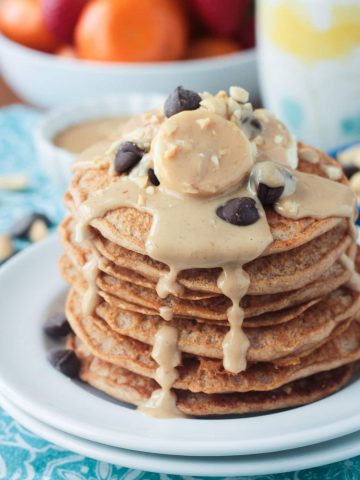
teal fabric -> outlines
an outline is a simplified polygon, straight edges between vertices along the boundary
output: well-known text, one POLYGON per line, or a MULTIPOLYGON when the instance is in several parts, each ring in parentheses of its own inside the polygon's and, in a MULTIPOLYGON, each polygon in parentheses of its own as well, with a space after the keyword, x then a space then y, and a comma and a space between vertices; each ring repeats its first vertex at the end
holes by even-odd
MULTIPOLYGON (((81 456, 53 445, 24 429, 0 408, 0 480, 141 480, 182 480, 180 476, 157 474, 132 470, 119 466, 110 465, 81 456)), ((39 117, 39 113, 24 107, 16 106, 0 111, 0 174, 24 171, 32 178, 31 188, 24 193, 0 192, 0 232, 5 232, 16 218, 27 212, 35 210, 46 213, 55 224, 61 219, 63 212, 60 192, 41 174, 31 139, 31 132, 39 117)), ((360 457, 320 468, 285 474, 254 477, 250 480, 360 480, 360 457)), ((26 242, 18 244, 18 248, 26 247, 26 242)))

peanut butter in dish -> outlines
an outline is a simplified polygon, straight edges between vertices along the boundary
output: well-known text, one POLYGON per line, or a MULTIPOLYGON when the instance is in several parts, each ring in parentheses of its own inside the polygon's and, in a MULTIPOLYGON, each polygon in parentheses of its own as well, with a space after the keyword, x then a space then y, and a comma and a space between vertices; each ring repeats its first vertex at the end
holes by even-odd
POLYGON ((114 141, 120 136, 122 127, 128 119, 127 117, 111 117, 107 118, 100 118, 72 125, 58 133, 53 140, 54 145, 75 154, 81 153, 84 150, 97 143, 105 140, 114 141))

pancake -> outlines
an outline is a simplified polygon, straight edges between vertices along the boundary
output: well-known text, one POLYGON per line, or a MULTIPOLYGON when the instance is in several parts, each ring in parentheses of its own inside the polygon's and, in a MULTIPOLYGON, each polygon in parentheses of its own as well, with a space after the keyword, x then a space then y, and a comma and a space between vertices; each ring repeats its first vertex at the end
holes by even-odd
MULTIPOLYGON (((277 388, 283 384, 324 370, 331 369, 356 360, 360 357, 360 326, 354 321, 347 331, 331 340, 308 356, 301 359, 297 364, 284 367, 274 366, 270 363, 262 362, 251 364, 246 371, 236 375, 230 374, 223 369, 222 361, 198 356, 183 356, 183 364, 178 368, 179 376, 173 387, 208 393, 220 393, 236 391, 263 390, 269 390, 277 388)), ((71 295, 68 300, 66 313, 73 330, 90 351, 98 357, 144 376, 154 377, 156 369, 156 362, 152 359, 150 346, 126 336, 111 331, 106 323, 96 316, 81 317, 81 312, 77 315, 72 304, 73 299, 71 295)))
MULTIPOLYGON (((351 274, 340 262, 336 262, 325 274, 321 275, 318 280, 298 290, 274 295, 250 296, 245 296, 241 303, 245 311, 245 318, 252 318, 252 322, 256 322, 255 318, 262 315, 280 311, 312 301, 326 295, 348 281, 351 274)), ((158 315, 159 311, 143 305, 139 305, 126 300, 121 299, 104 291, 99 291, 99 295, 109 304, 121 309, 148 315, 158 315)), ((66 257, 61 257, 59 265, 61 274, 64 280, 71 285, 74 285, 77 290, 83 293, 86 288, 86 283, 66 257)), ((213 321, 216 323, 222 323, 226 322, 226 317, 225 312, 229 306, 229 302, 221 298, 216 300, 215 307, 219 305, 217 315, 211 315, 217 318, 204 318, 203 321, 213 321)), ((162 305, 168 305, 164 301, 162 305)))
MULTIPOLYGON (((328 269, 347 249, 351 243, 351 239, 347 232, 347 225, 343 223, 307 244, 287 252, 271 255, 257 259, 244 267, 245 271, 249 274, 251 281, 248 291, 248 295, 272 294, 299 288, 312 282, 328 269)), ((209 270, 205 272, 182 272, 178 279, 187 289, 203 291, 208 285, 207 293, 221 293, 216 284, 220 271, 210 272, 211 278, 207 278, 209 270), (201 283, 201 290, 196 287, 201 283)), ((160 271, 154 281, 147 281, 140 275, 135 276, 131 270, 119 267, 114 263, 103 259, 99 266, 100 270, 115 278, 148 288, 155 289, 155 283, 160 279, 160 271)))
POLYGON ((284 125, 270 113, 239 101, 247 93, 234 87, 215 96, 183 91, 179 86, 168 99, 163 109, 153 111, 136 120, 136 129, 125 129, 122 137, 103 154, 85 153, 75 166, 73 178, 64 199, 69 214, 59 228, 64 253, 59 262, 60 274, 71 287, 66 304, 66 315, 74 332, 68 343, 81 361, 81 379, 123 401, 140 406, 140 411, 154 416, 213 415, 268 411, 309 403, 338 390, 350 379, 354 364, 360 359, 360 276, 356 270, 360 265, 354 224, 356 200, 340 167, 324 153, 295 141, 284 125), (192 108, 182 108, 190 98, 192 108))
MULTIPOLYGON (((246 272, 250 275, 251 282, 248 291, 248 295, 271 294, 300 288, 310 283, 331 267, 334 263, 345 251, 351 243, 351 239, 348 233, 347 221, 342 220, 339 225, 315 239, 301 246, 286 252, 258 258, 244 267, 246 272)), ((99 266, 100 270, 114 278, 147 288, 154 288, 162 273, 167 270, 166 266, 154 261, 150 257, 126 250, 96 234, 94 242, 102 257, 99 266)), ((178 280, 186 289, 184 293, 189 299, 189 290, 197 291, 197 297, 202 299, 198 292, 214 293, 221 294, 217 284, 217 279, 220 273, 219 269, 199 269, 180 272, 178 280)), ((86 262, 86 250, 81 252, 81 246, 77 245, 72 238, 71 216, 64 221, 60 229, 62 240, 67 252, 74 263, 80 267, 86 262)))
MULTIPOLYGON (((106 238, 112 242, 128 250, 134 251, 146 255, 145 243, 150 231, 152 220, 151 214, 128 207, 122 207, 110 211, 103 217, 94 219, 89 223, 106 238)), ((303 219, 289 221, 272 210, 266 214, 274 241, 267 250, 268 254, 290 250, 306 243, 331 229, 341 221, 339 218, 327 218, 319 220, 310 217, 303 219)), ((85 202, 91 192, 97 191, 105 188, 109 185, 108 167, 82 170, 75 173, 65 198, 65 203, 68 209, 76 213, 73 204, 75 198, 77 204, 85 202)), ((322 167, 324 165, 337 166, 338 164, 323 152, 319 152, 320 162, 311 166, 306 162, 299 160, 298 171, 305 171, 321 177, 327 177, 322 167)), ((348 182, 343 174, 340 180, 344 185, 348 182)))
MULTIPOLYGON (((253 392, 226 394, 215 394, 193 393, 183 390, 176 390, 177 398, 177 406, 183 413, 193 416, 223 415, 251 413, 276 410, 298 406, 314 402, 339 390, 350 380, 352 373, 352 368, 349 364, 336 369, 316 374, 303 379, 292 382, 269 392, 253 392)), ((146 401, 157 387, 156 381, 134 373, 93 356, 79 340, 72 337, 68 343, 69 347, 75 350, 81 361, 81 367, 80 378, 94 387, 121 401, 138 406, 146 401)))
MULTIPOLYGON (((106 302, 101 302, 96 312, 107 321, 114 330, 120 326, 124 327, 124 324, 133 328, 138 327, 142 329, 146 325, 145 329, 148 330, 148 325, 154 325, 159 321, 164 321, 159 315, 145 315, 129 310, 118 308, 106 302)), ((244 328, 252 328, 269 327, 285 323, 297 317, 313 305, 321 300, 320 298, 302 304, 275 312, 265 313, 259 316, 246 318, 244 320, 244 328)), ((203 319, 199 319, 174 316, 174 322, 183 322, 186 329, 186 325, 193 325, 195 321, 199 328, 210 328, 219 326, 223 329, 227 327, 227 322, 223 321, 216 322, 216 321, 205 322, 203 319), (206 326, 201 326, 206 322, 206 326)))
MULTIPOLYGON (((339 289, 312 306, 288 322, 265 327, 248 329, 245 322, 244 330, 251 343, 248 352, 248 361, 269 361, 306 350, 312 345, 317 344, 327 338, 338 324, 351 317, 360 309, 360 294, 346 289, 339 289)), ((197 355, 203 355, 213 358, 222 358, 222 344, 229 327, 206 324, 200 324, 194 320, 183 318, 167 322, 160 317, 142 315, 113 308, 104 302, 97 307, 96 312, 100 317, 106 321, 112 331, 128 336, 153 346, 156 334, 164 324, 175 326, 179 332, 179 347, 181 351, 197 355)))
POLYGON ((170 308, 175 316, 198 318, 205 320, 220 320, 227 321, 227 311, 231 305, 227 298, 221 297, 196 301, 188 301, 169 296, 166 300, 159 299, 153 291, 132 285, 125 282, 113 283, 112 278, 99 276, 97 284, 100 289, 100 295, 103 296, 103 292, 113 296, 140 306, 140 308, 145 307, 151 312, 155 312, 159 313, 162 307, 166 307, 170 308))

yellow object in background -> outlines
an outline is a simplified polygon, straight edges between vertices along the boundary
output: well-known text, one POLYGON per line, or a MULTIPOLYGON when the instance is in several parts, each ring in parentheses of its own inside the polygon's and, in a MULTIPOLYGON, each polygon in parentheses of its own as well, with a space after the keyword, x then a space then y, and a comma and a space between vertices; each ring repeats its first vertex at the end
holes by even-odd
POLYGON ((310 9, 302 0, 284 0, 274 5, 271 0, 263 2, 260 20, 264 35, 280 49, 305 61, 311 62, 344 56, 360 45, 360 2, 356 1, 333 4, 329 3, 328 13, 316 5, 317 1, 313 0, 310 9))
POLYGON ((288 125, 299 139, 323 149, 334 149, 341 145, 360 140, 360 0, 257 0, 257 38, 261 91, 264 104, 288 125))

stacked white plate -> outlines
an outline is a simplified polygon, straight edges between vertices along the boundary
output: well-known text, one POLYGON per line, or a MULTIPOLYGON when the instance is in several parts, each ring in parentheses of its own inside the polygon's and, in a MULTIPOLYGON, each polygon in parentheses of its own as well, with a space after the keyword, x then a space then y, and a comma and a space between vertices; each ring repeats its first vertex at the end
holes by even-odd
POLYGON ((289 410, 262 415, 215 419, 152 419, 78 382, 70 380, 51 367, 46 358, 47 351, 52 345, 42 334, 42 326, 51 311, 60 306, 66 288, 57 274, 57 262, 61 249, 58 239, 54 236, 17 255, 0 269, 0 404, 16 419, 26 427, 47 440, 78 453, 103 461, 136 469, 173 474, 207 476, 234 476, 267 474, 304 469, 343 460, 360 454, 360 381, 356 381, 338 393, 313 404, 289 410))

